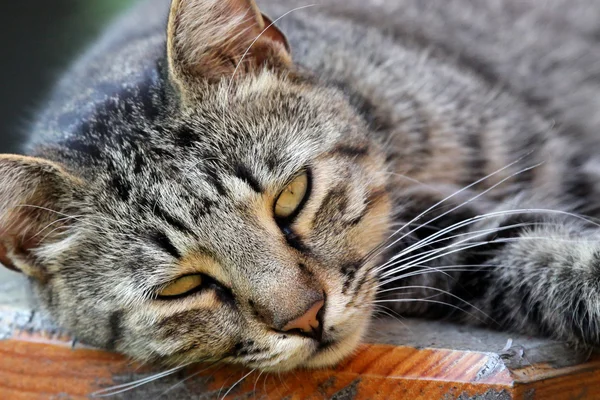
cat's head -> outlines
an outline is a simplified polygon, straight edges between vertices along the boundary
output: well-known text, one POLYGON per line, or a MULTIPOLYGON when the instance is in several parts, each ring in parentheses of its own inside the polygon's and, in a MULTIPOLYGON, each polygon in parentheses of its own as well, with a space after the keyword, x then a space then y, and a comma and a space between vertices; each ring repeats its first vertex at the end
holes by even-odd
POLYGON ((49 145, 39 158, 0 156, 0 262, 30 276, 44 308, 81 340, 125 353, 139 360, 178 364, 193 361, 220 360, 271 370, 330 365, 351 353, 364 333, 372 311, 376 285, 369 254, 385 239, 389 226, 390 210, 384 152, 369 136, 368 128, 340 92, 305 77, 294 66, 285 37, 249 0, 174 0, 169 18, 167 47, 168 81, 175 102, 153 121, 144 120, 142 99, 126 98, 121 105, 131 114, 126 117, 114 107, 102 116, 104 137, 92 130, 79 132, 74 150, 66 141, 59 150, 49 145))

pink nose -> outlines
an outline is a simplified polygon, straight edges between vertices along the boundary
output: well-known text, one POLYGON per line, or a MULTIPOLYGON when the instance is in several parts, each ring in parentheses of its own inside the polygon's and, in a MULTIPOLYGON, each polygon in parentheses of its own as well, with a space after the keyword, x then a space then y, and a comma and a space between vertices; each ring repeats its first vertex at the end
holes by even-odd
POLYGON ((286 332, 294 330, 298 330, 302 332, 307 334, 311 334, 314 332, 322 330, 321 324, 319 320, 319 311, 323 308, 324 302, 323 300, 319 300, 312 305, 303 315, 289 322, 284 326, 282 330, 286 332))

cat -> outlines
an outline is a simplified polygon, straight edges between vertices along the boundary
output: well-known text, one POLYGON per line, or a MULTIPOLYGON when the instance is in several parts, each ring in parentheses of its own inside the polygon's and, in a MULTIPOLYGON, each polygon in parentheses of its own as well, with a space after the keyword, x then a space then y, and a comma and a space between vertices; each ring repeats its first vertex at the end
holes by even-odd
POLYGON ((296 0, 145 0, 121 17, 66 73, 31 126, 21 155, 0 155, 0 259, 3 265, 27 275, 41 309, 80 340, 145 362, 176 366, 199 361, 220 361, 270 371, 332 366, 355 351, 373 314, 384 307, 402 315, 446 318, 454 321, 548 336, 583 346, 600 346, 600 207, 600 28, 600 3, 593 0, 429 0, 324 0, 313 6, 296 0))

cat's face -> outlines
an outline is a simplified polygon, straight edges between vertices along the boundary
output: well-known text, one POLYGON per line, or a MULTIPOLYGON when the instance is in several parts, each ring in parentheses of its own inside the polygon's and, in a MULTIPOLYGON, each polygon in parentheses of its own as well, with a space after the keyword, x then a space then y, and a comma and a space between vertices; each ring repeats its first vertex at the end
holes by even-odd
MULTIPOLYGON (((206 360, 222 360, 268 370, 284 370, 302 366, 314 367, 333 364, 354 350, 369 321, 376 284, 368 254, 385 239, 389 227, 390 203, 386 190, 385 156, 376 143, 369 142, 367 129, 339 92, 289 77, 277 69, 289 62, 279 31, 269 33, 249 62, 272 67, 267 70, 248 64, 235 83, 199 74, 186 58, 187 35, 196 39, 198 26, 186 27, 188 13, 207 12, 202 0, 174 1, 170 25, 169 48, 171 78, 182 97, 176 112, 156 127, 147 127, 152 136, 148 143, 129 143, 128 157, 119 157, 119 145, 103 149, 110 166, 97 171, 93 183, 74 176, 55 164, 41 160, 10 157, 0 158, 3 191, 0 196, 1 260, 33 276, 39 297, 59 322, 90 343, 110 347, 141 360, 175 364, 206 360), (24 203, 65 212, 62 216, 25 207, 24 203), (49 223, 61 228, 48 235, 49 223)), ((204 56, 203 63, 216 65, 209 55, 204 56)), ((262 24, 259 13, 253 23, 262 24)), ((225 14, 237 8, 224 8, 225 14)))

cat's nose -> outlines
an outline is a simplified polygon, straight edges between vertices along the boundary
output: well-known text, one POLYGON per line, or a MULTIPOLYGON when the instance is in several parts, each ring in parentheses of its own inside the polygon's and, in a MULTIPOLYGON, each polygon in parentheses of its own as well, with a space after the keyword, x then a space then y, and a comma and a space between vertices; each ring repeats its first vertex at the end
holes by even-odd
POLYGON ((313 304, 306 310, 304 314, 287 323, 282 329, 282 331, 292 333, 297 333, 303 336, 310 337, 321 342, 323 331, 323 312, 324 300, 319 300, 313 304))

